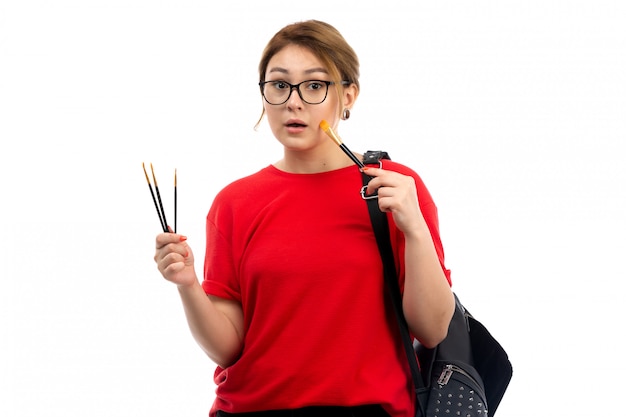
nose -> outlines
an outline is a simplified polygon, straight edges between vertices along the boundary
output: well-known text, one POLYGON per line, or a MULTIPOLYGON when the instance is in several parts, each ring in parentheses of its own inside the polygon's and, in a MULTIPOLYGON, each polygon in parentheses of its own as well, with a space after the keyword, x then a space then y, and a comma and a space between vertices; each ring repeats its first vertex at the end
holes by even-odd
POLYGON ((287 100, 287 107, 290 108, 302 108, 303 101, 301 96, 300 94, 299 85, 295 86, 291 86, 288 99, 287 100), (293 94, 295 89, 296 93, 297 94, 293 94))

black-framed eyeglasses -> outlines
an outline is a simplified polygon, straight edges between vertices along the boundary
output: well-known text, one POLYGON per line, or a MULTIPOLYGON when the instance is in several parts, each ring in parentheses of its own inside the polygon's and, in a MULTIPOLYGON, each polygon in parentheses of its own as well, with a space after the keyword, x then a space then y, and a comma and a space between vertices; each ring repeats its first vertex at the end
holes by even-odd
MULTIPOLYGON (((303 81, 297 84, 291 84, 282 80, 277 80, 273 81, 263 81, 259 83, 263 97, 268 104, 274 105, 278 105, 286 103, 295 88, 302 101, 308 104, 320 104, 326 99, 328 92, 328 87, 337 83, 332 81, 320 80, 309 80, 303 81)), ((342 81, 342 85, 350 84, 346 81, 342 81)))

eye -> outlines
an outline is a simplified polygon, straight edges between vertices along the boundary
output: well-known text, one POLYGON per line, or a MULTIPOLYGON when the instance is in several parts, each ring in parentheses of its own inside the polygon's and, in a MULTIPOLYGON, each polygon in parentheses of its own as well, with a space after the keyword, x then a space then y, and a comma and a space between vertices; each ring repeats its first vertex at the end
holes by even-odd
POLYGON ((323 82, 315 80, 307 82, 306 87, 307 85, 307 89, 315 91, 322 89, 325 85, 323 82))
POLYGON ((268 83, 275 89, 278 90, 282 90, 289 89, 289 84, 283 81, 279 81, 273 81, 268 83))

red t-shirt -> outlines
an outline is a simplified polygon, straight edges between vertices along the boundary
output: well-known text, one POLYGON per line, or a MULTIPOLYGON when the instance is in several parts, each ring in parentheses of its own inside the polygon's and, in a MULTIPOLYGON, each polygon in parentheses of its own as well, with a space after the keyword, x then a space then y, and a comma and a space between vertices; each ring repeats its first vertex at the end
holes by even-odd
MULTIPOLYGON (((207 217, 207 243, 203 287, 208 294, 240 302, 243 308, 245 332, 243 349, 240 358, 226 370, 219 367, 215 370, 216 396, 210 415, 215 416, 216 411, 243 412, 311 406, 381 404, 391 415, 396 417, 413 415, 414 402, 411 377, 393 311, 386 300, 382 265, 366 205, 359 193, 362 183, 361 174, 356 166, 315 174, 290 174, 270 166, 231 184, 217 195, 207 217)), ((394 162, 384 160, 384 168, 415 177, 421 209, 430 229, 442 266, 449 280, 439 236, 436 208, 427 189, 414 171, 394 162)), ((394 243, 401 286, 404 278, 402 235, 391 221, 390 227, 394 243)))

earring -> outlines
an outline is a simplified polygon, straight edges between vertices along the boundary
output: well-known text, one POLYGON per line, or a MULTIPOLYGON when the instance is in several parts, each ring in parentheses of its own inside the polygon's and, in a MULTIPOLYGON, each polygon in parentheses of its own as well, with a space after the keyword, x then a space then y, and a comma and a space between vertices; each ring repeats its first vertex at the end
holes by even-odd
POLYGON ((350 117, 350 110, 346 108, 347 109, 344 109, 341 119, 344 120, 348 120, 350 117))

